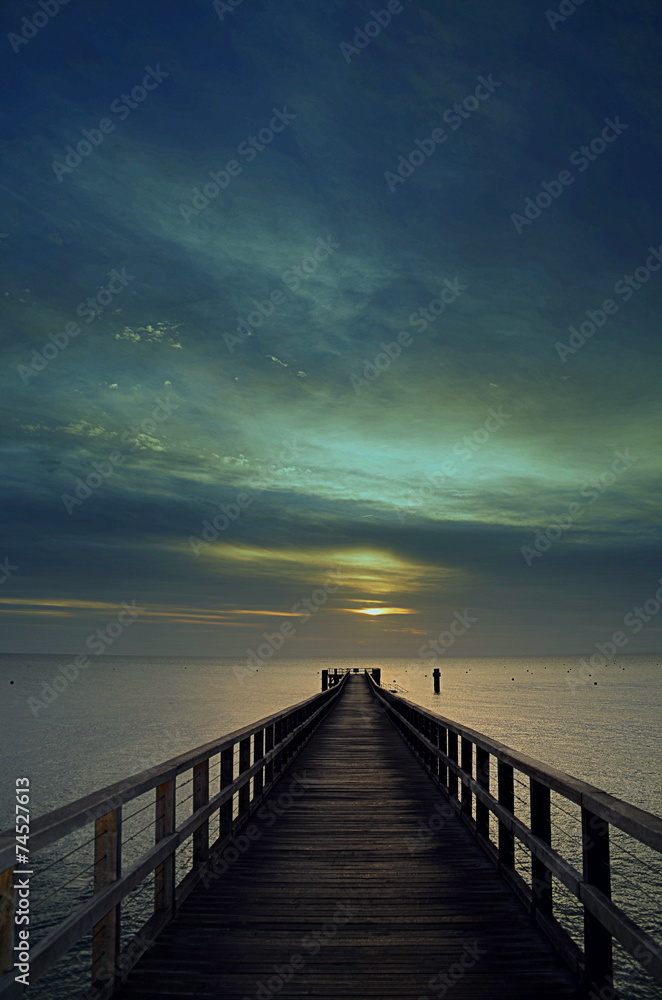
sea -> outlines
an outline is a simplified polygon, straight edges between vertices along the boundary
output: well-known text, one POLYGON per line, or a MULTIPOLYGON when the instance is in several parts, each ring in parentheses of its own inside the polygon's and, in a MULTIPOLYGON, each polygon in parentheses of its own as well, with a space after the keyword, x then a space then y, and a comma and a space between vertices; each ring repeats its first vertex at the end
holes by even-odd
MULTIPOLYGON (((276 660, 248 670, 244 659, 208 658, 101 656, 86 670, 64 672, 73 655, 0 655, 2 766, 0 770, 0 828, 7 829, 13 820, 16 778, 29 778, 32 816, 38 816, 104 786, 223 735, 313 695, 320 690, 322 669, 381 667, 383 685, 396 689, 407 699, 595 785, 643 809, 662 816, 662 754, 660 750, 660 723, 662 719, 662 656, 621 656, 593 667, 580 656, 440 659, 276 660), (441 693, 433 693, 432 668, 441 668, 441 693)), ((659 902, 662 885, 662 859, 627 838, 613 838, 612 861, 621 904, 635 907, 635 915, 659 941, 662 930, 659 902)), ((37 940, 90 891, 90 874, 78 876, 69 858, 60 871, 75 874, 69 885, 58 891, 58 855, 47 851, 48 871, 36 867, 33 920, 37 940)), ((87 954, 85 945, 78 952, 78 964, 65 961, 29 993, 39 1000, 59 1000, 76 996, 87 954)), ((621 954, 616 948, 619 992, 623 1000, 652 1000, 662 993, 621 954)), ((571 840, 573 817, 570 808, 564 832, 559 826, 559 845, 571 840)), ((570 933, 581 933, 573 923, 571 901, 559 896, 560 910, 567 908, 570 933)))

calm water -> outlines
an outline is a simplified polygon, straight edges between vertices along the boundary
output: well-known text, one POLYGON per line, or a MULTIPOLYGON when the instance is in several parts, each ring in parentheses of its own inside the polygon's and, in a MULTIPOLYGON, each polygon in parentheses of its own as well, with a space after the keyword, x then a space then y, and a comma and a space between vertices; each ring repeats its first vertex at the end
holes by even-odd
MULTIPOLYGON (((38 815, 79 796, 258 719, 319 691, 322 667, 381 666, 383 683, 395 681, 407 690, 404 696, 595 784, 643 808, 662 815, 662 756, 658 750, 662 701, 662 661, 648 657, 622 657, 596 670, 582 670, 580 658, 516 658, 448 660, 442 663, 442 694, 432 695, 431 663, 419 660, 279 661, 250 673, 232 671, 243 662, 227 659, 101 658, 44 708, 27 700, 48 698, 53 679, 69 660, 66 656, 7 656, 0 656, 1 716, 4 764, 0 776, 0 823, 4 829, 10 822, 15 777, 30 777, 33 815, 38 815)), ((626 859, 624 873, 652 898, 659 883, 641 863, 641 872, 626 859)), ((655 996, 628 973, 624 997, 639 998, 655 996)), ((34 994, 58 1000, 72 988, 54 981, 34 994)), ((45 927, 59 919, 57 896, 42 912, 45 927)), ((647 922, 651 930, 659 926, 649 907, 647 922)))

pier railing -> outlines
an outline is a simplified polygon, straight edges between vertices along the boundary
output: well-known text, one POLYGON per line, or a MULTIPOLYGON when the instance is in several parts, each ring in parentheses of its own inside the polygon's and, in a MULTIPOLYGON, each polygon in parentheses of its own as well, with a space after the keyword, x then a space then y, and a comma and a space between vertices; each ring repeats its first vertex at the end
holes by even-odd
MULTIPOLYGON (((612 899, 613 853, 628 860, 628 870, 634 872, 636 860, 651 873, 662 852, 662 819, 475 731, 425 709, 379 687, 369 678, 376 700, 449 800, 450 814, 458 814, 530 911, 531 915, 593 1000, 612 1000, 616 995, 613 989, 613 948, 615 941, 657 983, 662 983, 662 947, 653 935, 612 899), (569 902, 574 903, 574 920, 569 902)), ((654 895, 641 873, 626 895, 654 895)), ((659 896, 654 921, 659 932, 659 896)))
MULTIPOLYGON (((265 801, 269 791, 340 696, 346 677, 335 687, 241 729, 79 799, 34 821, 30 833, 30 864, 33 888, 40 878, 39 852, 48 855, 55 844, 63 851, 71 846, 66 839, 92 825, 92 836, 42 869, 65 864, 64 873, 71 873, 71 856, 87 848, 85 872, 92 871, 89 896, 47 933, 30 952, 30 987, 83 940, 89 941, 85 1000, 107 1000, 207 871, 208 862, 220 853, 265 801), (140 911, 140 923, 128 940, 122 941, 124 906, 129 896, 145 883, 151 894, 146 922, 144 907, 140 911), (129 803, 139 806, 129 816, 125 810, 129 803)), ((23 995, 24 988, 15 980, 14 868, 16 863, 15 833, 10 829, 0 836, 0 997, 5 1000, 23 995)))

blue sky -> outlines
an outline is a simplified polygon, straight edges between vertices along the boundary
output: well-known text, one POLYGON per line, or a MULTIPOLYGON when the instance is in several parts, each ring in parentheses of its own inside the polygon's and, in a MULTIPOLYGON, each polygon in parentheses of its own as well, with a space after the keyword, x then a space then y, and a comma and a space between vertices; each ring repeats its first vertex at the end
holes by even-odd
MULTIPOLYGON (((414 2, 381 7, 348 2, 215 5, 207 0, 28 5, 10 0, 3 6, 0 231, 5 476, 2 558, 9 561, 0 593, 6 651, 75 651, 128 600, 145 609, 114 651, 240 656, 288 618, 297 626, 280 655, 418 655, 423 644, 466 608, 475 620, 452 655, 583 653, 618 629, 628 611, 655 595, 662 572, 659 532, 659 412, 661 263, 659 78, 660 20, 651 2, 584 4, 558 23, 543 3, 414 2), (305 622, 292 606, 322 586, 334 570, 338 586, 305 622), (395 607, 403 613, 355 614, 395 607)), ((627 651, 660 649, 660 625, 652 615, 627 651)))

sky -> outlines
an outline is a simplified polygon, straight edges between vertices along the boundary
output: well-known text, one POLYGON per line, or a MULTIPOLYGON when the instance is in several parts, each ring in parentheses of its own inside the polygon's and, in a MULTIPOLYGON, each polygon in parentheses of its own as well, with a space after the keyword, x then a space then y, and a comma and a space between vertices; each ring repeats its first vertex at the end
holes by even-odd
POLYGON ((86 653, 95 642, 115 655, 412 657, 590 654, 619 631, 623 654, 662 649, 659 489, 662 223, 660 211, 660 15, 648 0, 546 6, 546 0, 359 3, 339 0, 79 2, 5 0, 2 13, 0 232, 3 448, 0 614, 3 652, 86 653))

